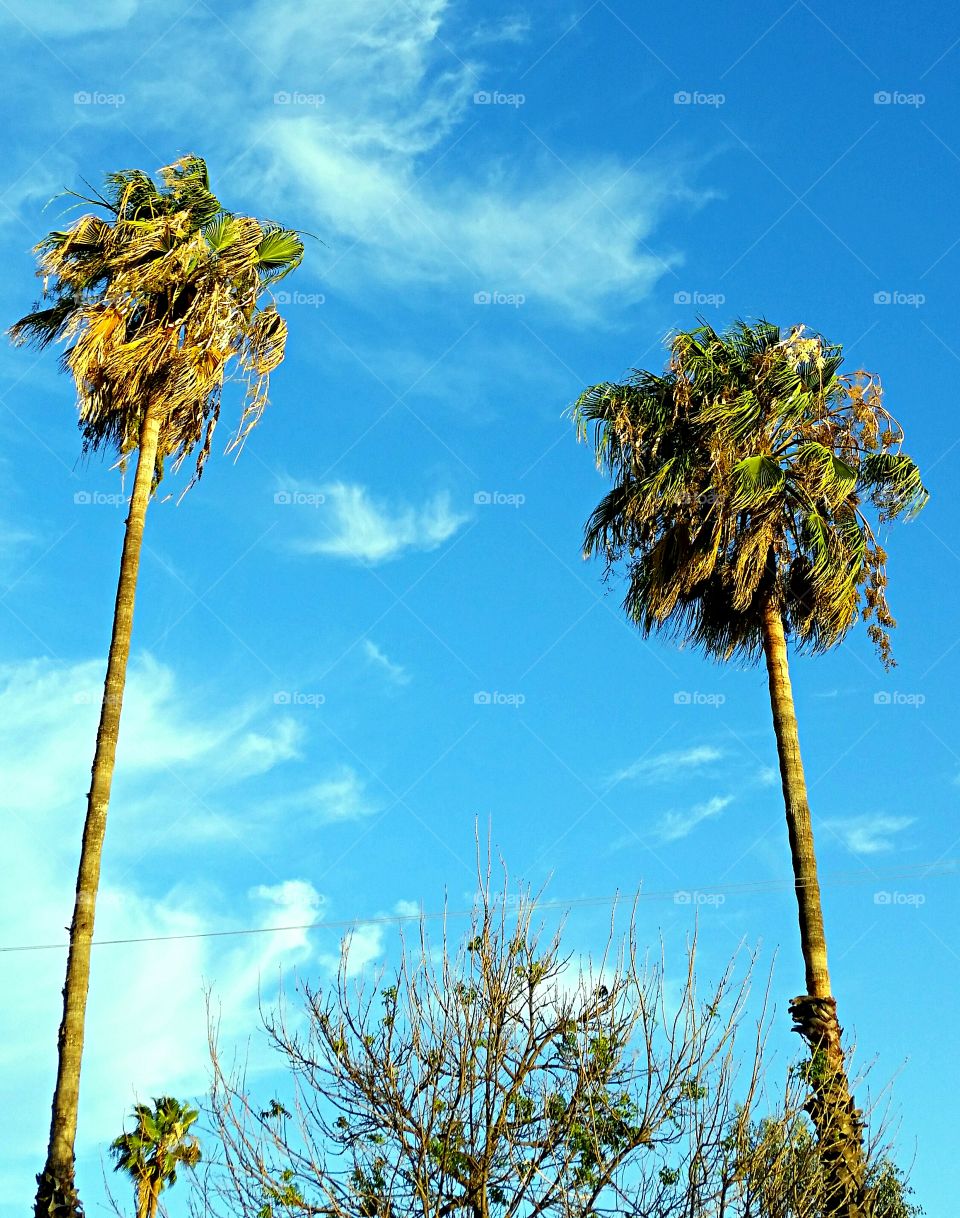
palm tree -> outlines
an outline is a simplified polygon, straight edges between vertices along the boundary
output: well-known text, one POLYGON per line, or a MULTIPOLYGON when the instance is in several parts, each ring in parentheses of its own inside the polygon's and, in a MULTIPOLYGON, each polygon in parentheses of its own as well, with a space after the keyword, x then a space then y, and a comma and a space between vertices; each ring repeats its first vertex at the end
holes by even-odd
POLYGON ((116 1160, 115 1170, 127 1172, 133 1181, 135 1189, 137 1218, 156 1218, 160 1191, 176 1183, 178 1166, 183 1165, 193 1169, 201 1158, 200 1141, 189 1130, 199 1115, 199 1111, 180 1104, 174 1097, 154 1098, 152 1110, 147 1104, 136 1104, 133 1109, 136 1125, 133 1131, 123 1133, 111 1143, 110 1150, 116 1160))
POLYGON ((842 349, 798 327, 786 334, 764 320, 752 326, 739 322, 722 336, 706 325, 675 336, 664 374, 636 371, 622 384, 601 383, 584 392, 572 410, 581 440, 593 429, 596 460, 614 484, 585 526, 585 555, 602 555, 609 573, 623 562, 628 580, 625 608, 645 636, 662 628, 720 660, 766 661, 798 907, 807 992, 791 1002, 791 1017, 812 1052, 806 1070, 812 1089, 810 1108, 831 1187, 831 1213, 849 1218, 868 1212, 860 1114, 851 1097, 829 971, 811 822, 788 666, 787 637, 798 651, 822 652, 839 642, 861 615, 885 665, 892 663, 888 630, 895 625, 886 601, 886 555, 863 508, 871 505, 880 524, 920 510, 927 498, 918 469, 902 449, 903 431, 883 406, 879 379, 868 373, 841 374, 842 349))
POLYGON ((37 1215, 80 1213, 74 1185, 74 1152, 85 1014, 96 898, 131 636, 137 576, 146 510, 170 457, 177 466, 197 449, 194 482, 203 471, 219 414, 226 368, 235 360, 248 392, 233 447, 239 447, 266 407, 269 375, 283 359, 287 327, 271 302, 261 307, 261 296, 270 285, 298 265, 304 250, 296 232, 225 210, 211 191, 205 161, 190 155, 160 170, 161 186, 139 169, 109 174, 103 193, 87 200, 105 214, 83 214, 67 230, 51 232, 36 246, 45 299, 10 329, 13 341, 45 347, 56 340, 67 340, 63 361, 75 380, 84 451, 113 450, 124 468, 136 450, 136 468, 125 531, 106 676, 82 842, 58 1044, 59 1059, 46 1166, 38 1180, 37 1215))

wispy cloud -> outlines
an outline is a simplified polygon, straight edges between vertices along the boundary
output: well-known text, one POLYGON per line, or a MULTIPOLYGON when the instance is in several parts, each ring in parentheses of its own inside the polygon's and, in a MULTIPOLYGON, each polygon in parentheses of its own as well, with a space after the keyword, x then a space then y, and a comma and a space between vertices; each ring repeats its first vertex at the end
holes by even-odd
POLYGON ((526 41, 533 28, 533 23, 527 15, 518 15, 502 21, 477 27, 470 35, 470 42, 475 45, 489 45, 499 43, 520 43, 526 41))
POLYGON ((322 823, 335 823, 360 820, 376 813, 381 805, 368 795, 364 781, 355 770, 348 766, 342 766, 334 776, 310 787, 296 797, 296 802, 306 809, 308 817, 313 816, 322 823))
POLYGON ((657 838, 664 843, 678 841, 690 835, 696 827, 704 821, 719 816, 732 802, 732 796, 715 796, 708 800, 697 804, 688 809, 671 811, 663 816, 656 830, 657 838))
POLYGON ((864 814, 859 816, 824 820, 823 824, 839 837, 849 851, 859 854, 872 854, 889 852, 896 844, 893 838, 914 823, 916 818, 909 816, 864 814))
MULTIPOLYGON (((490 81, 483 63, 470 57, 492 42, 492 28, 459 33, 446 23, 453 7, 445 0, 415 0, 399 5, 370 0, 331 7, 330 22, 287 0, 271 0, 268 16, 245 34, 283 87, 300 88, 320 70, 326 98, 318 114, 291 105, 255 119, 249 140, 265 148, 272 186, 291 196, 332 246, 332 259, 323 273, 325 282, 345 292, 369 292, 370 284, 403 284, 420 291, 442 284, 469 303, 476 291, 522 293, 531 305, 547 306, 566 318, 602 317, 611 301, 622 309, 642 299, 683 260, 674 250, 652 250, 659 225, 671 210, 703 201, 664 154, 643 166, 569 147, 557 133, 525 121, 522 101, 510 130, 524 142, 523 159, 496 154, 477 159, 444 155, 476 125, 495 129, 498 107, 475 100, 486 91, 510 90, 511 82, 490 81)), ((519 16, 499 28, 498 42, 525 38, 528 24, 519 16)))
POLYGON ((97 4, 77 6, 64 6, 57 0, 6 0, 0 7, 0 24, 21 25, 31 32, 62 39, 95 32, 117 29, 126 25, 140 8, 141 0, 100 0, 97 4))
MULTIPOLYGON (((185 701, 181 684, 170 667, 147 655, 138 657, 129 672, 118 752, 118 774, 133 780, 173 769, 179 773, 202 772, 205 787, 213 780, 224 785, 257 774, 298 756, 303 728, 285 714, 265 723, 255 723, 256 707, 240 705, 216 717, 185 701)), ((85 791, 103 688, 104 661, 100 659, 67 664, 38 659, 0 666, 0 718, 8 726, 0 742, 0 767, 6 775, 0 806, 12 810, 58 807, 85 791)))
POLYGON ((374 498, 364 486, 340 482, 324 488, 325 501, 322 510, 314 513, 322 535, 302 539, 295 544, 303 552, 376 563, 396 558, 407 551, 433 551, 451 538, 469 517, 452 509, 449 495, 444 492, 438 493, 421 506, 391 503, 374 498))
POLYGON ((640 779, 651 781, 665 781, 684 776, 710 766, 725 756, 723 751, 715 747, 706 745, 693 747, 683 750, 668 751, 642 758, 614 773, 609 779, 610 786, 623 782, 640 779))
POLYGON ((385 673, 389 679, 397 684, 408 684, 410 680, 409 674, 403 666, 390 660, 388 656, 382 651, 378 645, 371 640, 363 640, 363 650, 368 660, 372 665, 385 673))

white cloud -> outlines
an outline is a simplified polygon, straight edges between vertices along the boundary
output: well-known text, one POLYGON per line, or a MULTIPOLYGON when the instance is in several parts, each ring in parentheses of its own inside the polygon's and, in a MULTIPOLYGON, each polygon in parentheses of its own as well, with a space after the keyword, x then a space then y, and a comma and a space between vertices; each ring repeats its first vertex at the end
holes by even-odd
POLYGON ((858 854, 872 854, 888 852, 894 848, 895 844, 893 838, 915 822, 915 817, 906 816, 866 814, 848 818, 839 818, 824 820, 823 825, 834 833, 851 852, 858 854))
POLYGON ((502 43, 519 43, 525 41, 533 28, 531 19, 525 15, 518 15, 511 18, 476 28, 471 35, 471 43, 479 45, 502 43))
POLYGON ((6 0, 0 8, 0 24, 8 24, 34 34, 41 34, 47 37, 67 38, 82 34, 116 29, 125 26, 138 11, 142 0, 98 0, 97 4, 66 5, 60 0, 6 0))
POLYGON ((351 246, 351 258, 334 262, 325 272, 330 282, 350 291, 374 278, 417 285, 460 284, 465 304, 476 291, 523 294, 529 304, 547 304, 581 319, 597 316, 606 301, 615 298, 622 309, 646 297, 659 279, 680 264, 678 256, 650 252, 649 243, 664 211, 680 192, 666 171, 632 171, 615 158, 576 161, 568 167, 535 141, 521 170, 493 164, 474 177, 423 174, 411 150, 401 155, 391 145, 408 138, 388 126, 367 126, 362 151, 309 118, 293 117, 272 128, 272 150, 289 178, 292 171, 318 226, 340 236, 339 249, 351 246))
MULTIPOLYGON (((87 787, 103 688, 105 659, 63 665, 40 659, 0 667, 0 720, 17 728, 0 738, 0 761, 6 777, 0 805, 10 811, 26 812, 36 808, 59 808, 68 802, 73 808, 87 787)), ((117 757, 117 774, 135 776, 201 766, 208 775, 211 767, 221 783, 249 777, 297 756, 303 728, 288 716, 279 717, 266 728, 251 728, 254 710, 251 706, 232 707, 217 719, 204 707, 186 708, 173 671, 146 654, 135 659, 128 673, 117 757)))
POLYGON ((300 746, 304 733, 302 727, 292 719, 282 718, 268 731, 247 731, 237 739, 222 770, 235 781, 267 772, 282 762, 300 757, 300 746))
POLYGON ((409 684, 410 678, 403 666, 390 660, 382 650, 372 640, 364 640, 363 645, 364 653, 371 664, 385 672, 388 677, 397 684, 409 684))
POLYGON ((452 537, 469 517, 452 510, 449 495, 440 492, 420 507, 403 504, 392 504, 372 498, 366 488, 357 484, 337 483, 324 488, 325 500, 322 511, 316 514, 320 527, 328 529, 326 535, 298 541, 297 548, 305 552, 377 563, 395 558, 409 550, 432 551, 452 537))
POLYGON ((363 819, 380 811, 380 805, 368 796, 364 782, 350 766, 344 766, 331 778, 310 787, 295 797, 297 805, 305 808, 308 818, 315 817, 322 823, 337 823, 363 819))
POLYGON ((722 759, 725 755, 723 751, 713 746, 696 746, 688 749, 668 751, 640 759, 628 766, 614 773, 609 780, 611 784, 638 779, 646 779, 650 781, 663 781, 705 768, 722 759))
MULTIPOLYGON (((266 149, 273 189, 295 198, 332 249, 323 280, 342 291, 368 293, 371 282, 408 286, 420 291, 440 283, 460 292, 465 305, 477 291, 519 293, 575 318, 600 317, 611 300, 621 309, 641 299, 682 260, 671 251, 655 252, 650 243, 665 213, 680 202, 698 201, 662 155, 654 167, 635 167, 620 158, 573 151, 556 131, 543 129, 519 107, 511 116, 509 157, 506 143, 479 159, 445 155, 457 139, 469 141, 497 131, 504 107, 475 104, 474 95, 496 87, 463 45, 481 47, 482 31, 460 37, 444 23, 452 7, 444 0, 418 0, 396 6, 384 0, 363 0, 331 10, 329 21, 290 3, 271 3, 268 20, 247 26, 258 55, 275 71, 282 90, 306 90, 309 81, 323 80, 324 104, 313 107, 286 104, 255 124, 249 138, 266 149), (473 124, 484 124, 478 137, 470 134, 473 124), (525 145, 518 157, 516 138, 525 145)), ((524 37, 526 27, 520 18, 504 27, 511 40, 524 37)))
POLYGON ((669 812, 663 816, 656 830, 659 840, 665 843, 677 841, 687 837, 701 822, 718 816, 732 801, 732 797, 728 796, 721 797, 715 796, 688 809, 669 812))

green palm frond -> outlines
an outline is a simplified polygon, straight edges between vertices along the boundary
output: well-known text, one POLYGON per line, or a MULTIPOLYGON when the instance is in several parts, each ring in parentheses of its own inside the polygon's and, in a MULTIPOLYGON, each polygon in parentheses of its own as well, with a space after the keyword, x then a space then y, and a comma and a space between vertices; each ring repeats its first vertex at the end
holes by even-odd
POLYGON ((744 457, 733 466, 733 487, 729 505, 734 512, 762 509, 769 505, 772 499, 782 493, 786 484, 786 473, 779 463, 765 454, 744 457))
POLYGON ((274 229, 266 232, 257 246, 255 252, 257 262, 265 279, 276 282, 299 266, 304 255, 304 246, 298 235, 291 230, 281 229, 274 229))
POLYGON ((924 486, 920 472, 913 460, 903 453, 879 452, 868 455, 861 465, 860 474, 861 485, 867 490, 880 512, 882 521, 890 520, 902 514, 909 520, 922 509, 929 497, 929 493, 924 486))

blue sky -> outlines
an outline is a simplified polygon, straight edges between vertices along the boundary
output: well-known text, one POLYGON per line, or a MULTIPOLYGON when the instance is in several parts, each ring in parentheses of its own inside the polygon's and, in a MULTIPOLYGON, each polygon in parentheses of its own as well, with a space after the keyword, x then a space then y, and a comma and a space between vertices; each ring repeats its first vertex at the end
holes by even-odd
MULTIPOLYGON (((960 435, 956 421, 960 14, 929 3, 766 6, 617 4, 468 6, 441 0, 210 3, 113 0, 67 10, 49 0, 7 0, 0 7, 5 40, 2 316, 10 323, 35 299, 31 246, 59 217, 53 194, 121 167, 157 168, 189 150, 205 156, 223 202, 317 234, 301 271, 280 286, 291 335, 268 413, 236 464, 221 455, 178 507, 179 480, 150 508, 97 934, 125 938, 366 917, 467 904, 475 887, 475 823, 490 834, 512 871, 563 900, 646 889, 640 932, 679 946, 695 914, 675 893, 723 894, 700 907, 702 968, 715 973, 744 937, 775 970, 777 1051, 794 1053, 785 1007, 803 983, 765 678, 637 637, 579 549, 582 524, 604 487, 563 412, 585 385, 663 362, 663 338, 674 328, 747 316, 806 325, 845 345, 850 366, 877 370, 934 495, 924 515, 889 542, 897 670, 885 676, 863 635, 793 669, 842 1020, 879 1085, 893 1077, 900 1150, 929 1215, 948 1214, 958 1178, 944 1121, 960 1082, 952 1046, 958 984, 956 856, 960 753, 955 707, 960 522, 952 489, 960 435)), ((70 384, 52 357, 0 347, 0 561, 7 881, 0 889, 0 947, 65 939, 124 518, 119 474, 80 457, 70 384)), ((206 1078, 203 985, 221 998, 226 1035, 243 1040, 256 1028, 257 992, 273 993, 281 964, 323 978, 337 954, 334 931, 103 947, 95 953, 78 1153, 89 1213, 102 1195, 99 1154, 136 1097, 201 1094, 206 1078)), ((64 953, 0 954, 1 1216, 24 1212, 43 1156, 64 953)), ((568 931, 578 951, 602 942, 606 911, 588 906, 572 913, 568 931)), ((392 933, 370 924, 356 934, 357 967, 390 953, 392 933)))

